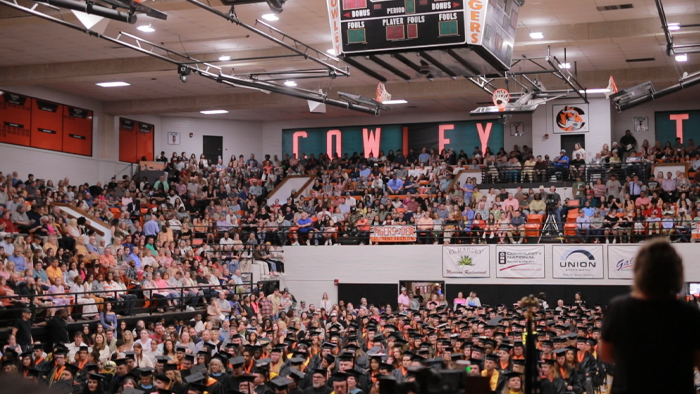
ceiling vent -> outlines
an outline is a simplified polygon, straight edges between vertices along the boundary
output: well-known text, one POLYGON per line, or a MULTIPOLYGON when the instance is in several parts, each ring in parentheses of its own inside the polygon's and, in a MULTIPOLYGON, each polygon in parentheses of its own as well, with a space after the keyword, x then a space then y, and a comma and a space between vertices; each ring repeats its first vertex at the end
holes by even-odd
POLYGON ((640 58, 630 59, 626 59, 626 62, 630 63, 647 62, 655 61, 655 58, 651 57, 653 58, 640 58))

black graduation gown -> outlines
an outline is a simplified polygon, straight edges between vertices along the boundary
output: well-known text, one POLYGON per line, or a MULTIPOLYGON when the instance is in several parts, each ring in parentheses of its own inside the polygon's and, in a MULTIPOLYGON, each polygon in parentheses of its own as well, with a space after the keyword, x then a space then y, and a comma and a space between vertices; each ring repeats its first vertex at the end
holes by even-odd
POLYGON ((254 388, 254 390, 256 394, 272 394, 272 392, 268 386, 267 384, 262 384, 258 386, 254 388))
POLYGON ((583 361, 579 363, 577 371, 581 376, 581 380, 585 380, 587 375, 592 378, 597 372, 597 361, 591 354, 587 352, 584 357, 583 361))
POLYGON ((186 370, 184 369, 179 371, 183 380, 184 381, 186 377, 190 376, 191 374, 191 370, 189 369, 186 370))
POLYGON ((81 385, 74 385, 72 381, 56 381, 49 390, 49 393, 54 394, 75 394, 80 392, 81 385))
POLYGON ((215 376, 211 374, 209 376, 214 379, 221 384, 224 385, 224 383, 227 379, 228 375, 225 373, 220 374, 222 375, 216 376, 215 376))
POLYGON ((571 385, 572 391, 566 390, 568 392, 572 392, 575 394, 581 394, 583 390, 581 384, 580 380, 580 376, 575 369, 571 371, 570 376, 566 378, 562 376, 565 384, 565 388, 571 385))
POLYGON ((123 381, 123 377, 121 377, 117 375, 115 375, 111 381, 106 387, 107 387, 107 392, 108 394, 112 394, 116 393, 120 386, 123 381))
POLYGON ((296 389, 289 390, 289 394, 303 394, 303 391, 299 388, 294 388, 296 389))
POLYGON ((541 394, 566 394, 565 386, 565 382, 560 378, 554 378, 551 382, 547 379, 540 379, 541 387, 541 394))
POLYGON ((357 388, 361 389, 364 393, 369 393, 371 388, 371 380, 368 373, 361 369, 357 366, 355 366, 354 369, 359 374, 357 384, 357 388))
POLYGON ((307 388, 304 390, 304 394, 331 394, 333 390, 324 384, 323 386, 317 389, 312 386, 307 388))
POLYGON ((222 384, 217 381, 217 382, 211 385, 207 386, 207 392, 210 394, 224 394, 224 392, 222 384))
POLYGON ((187 394, 187 385, 183 383, 174 383, 171 388, 170 390, 176 393, 177 394, 187 394))

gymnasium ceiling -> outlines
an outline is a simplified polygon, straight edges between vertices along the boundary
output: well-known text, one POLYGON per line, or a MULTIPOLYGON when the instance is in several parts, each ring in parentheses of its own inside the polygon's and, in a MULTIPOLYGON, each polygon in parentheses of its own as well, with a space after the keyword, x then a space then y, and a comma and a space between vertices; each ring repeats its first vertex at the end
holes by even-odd
MULTIPOLYGON (((192 75, 186 84, 181 82, 173 65, 116 45, 0 5, 0 64, 0 85, 9 90, 14 86, 35 85, 103 101, 105 112, 116 115, 155 114, 175 116, 202 116, 197 111, 209 109, 226 109, 231 112, 218 118, 262 121, 300 119, 320 116, 310 113, 304 100, 273 94, 269 95, 226 86, 192 75), (132 86, 119 88, 101 88, 94 84, 106 81, 126 81, 132 86)), ((665 43, 654 0, 527 0, 520 14, 516 40, 515 56, 545 56, 548 49, 563 62, 564 50, 582 85, 588 88, 605 88, 612 74, 619 88, 629 87, 649 80, 659 89, 676 83, 683 72, 700 71, 700 54, 689 54, 687 63, 679 63, 665 54, 665 43), (599 12, 596 7, 632 3, 634 8, 599 12), (534 40, 528 35, 532 32, 543 32, 544 39, 534 40), (654 58, 650 61, 629 63, 627 59, 654 58)), ((242 58, 265 55, 284 55, 290 52, 183 0, 155 0, 144 3, 168 14, 167 22, 142 15, 134 26, 111 20, 104 34, 115 37, 121 30, 204 60, 214 61, 223 55, 242 58), (152 33, 143 33, 135 28, 150 23, 156 30, 152 33)), ((468 111, 491 98, 464 78, 453 79, 446 78, 430 81, 425 79, 391 80, 386 87, 394 97, 409 100, 408 105, 394 107, 392 113, 441 112, 468 111)), ((269 23, 293 37, 323 51, 332 47, 327 12, 324 0, 288 0, 278 21, 269 23)), ((333 80, 298 80, 300 87, 311 89, 329 89, 333 98, 337 90, 373 96, 377 81, 351 67, 351 77, 333 80)), ((700 24, 700 0, 664 0, 667 20, 685 25, 700 24)), ((222 64, 242 73, 313 67, 313 63, 285 60, 258 64, 229 62, 222 64)), ((265 3, 240 6, 236 8, 239 18, 250 25, 270 10, 265 3)), ((677 44, 700 42, 700 26, 673 32, 677 44)), ((699 95, 700 86, 672 96, 671 100, 687 100, 699 95)), ((75 24, 79 23, 72 13, 44 9, 47 13, 75 24)), ((329 107, 327 117, 369 116, 329 107)), ((551 76, 542 76, 546 88, 560 87, 551 76)), ((216 0, 209 0, 223 12, 229 10, 216 0)), ((18 0, 20 4, 31 5, 29 0, 18 0)))

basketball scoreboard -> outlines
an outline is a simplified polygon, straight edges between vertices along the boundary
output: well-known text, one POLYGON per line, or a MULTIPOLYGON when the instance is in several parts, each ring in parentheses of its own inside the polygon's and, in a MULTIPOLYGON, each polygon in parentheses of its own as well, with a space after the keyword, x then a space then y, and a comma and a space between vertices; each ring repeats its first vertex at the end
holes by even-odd
POLYGON ((507 70, 510 66, 519 11, 525 0, 327 0, 335 54, 347 56, 359 56, 380 53, 445 49, 467 47, 478 50, 491 57, 507 70))

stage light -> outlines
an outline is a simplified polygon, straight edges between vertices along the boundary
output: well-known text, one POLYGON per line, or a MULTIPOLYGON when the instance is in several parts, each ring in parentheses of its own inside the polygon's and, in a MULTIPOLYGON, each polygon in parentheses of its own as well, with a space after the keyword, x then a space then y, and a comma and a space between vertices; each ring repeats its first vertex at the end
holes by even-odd
POLYGON ((209 115, 222 114, 226 114, 230 112, 226 110, 204 110, 199 112, 202 114, 209 115))
POLYGON ((668 26, 668 30, 671 31, 677 31, 681 29, 680 23, 669 23, 668 26))
POLYGON ((130 84, 125 82, 117 81, 119 82, 109 82, 97 83, 96 85, 98 86, 107 88, 112 87, 121 87, 130 86, 130 84))
POLYGON ((150 25, 152 24, 147 24, 149 25, 144 25, 137 27, 138 30, 142 32, 149 33, 153 32, 156 30, 150 25))
POLYGON ((382 104, 389 105, 407 104, 408 103, 406 100, 402 99, 395 99, 393 100, 387 100, 382 102, 382 104))
POLYGON ((336 49, 331 48, 326 51, 329 55, 334 56, 338 55, 337 54, 335 50, 336 49))
POLYGON ((561 68, 565 69, 569 69, 571 68, 571 64, 569 63, 562 63, 558 66, 561 68))
POLYGON ((679 62, 687 62, 688 58, 687 54, 679 54, 675 56, 675 60, 679 62))
POLYGON ((531 32, 530 34, 530 38, 535 39, 543 39, 544 37, 543 33, 541 32, 531 32))
POLYGON ((231 56, 223 55, 218 58, 219 61, 229 61, 233 58, 231 56))
POLYGON ((294 81, 290 80, 284 82, 284 85, 290 87, 296 87, 297 85, 298 84, 294 81))
POLYGON ((610 89, 606 88, 597 88, 595 89, 586 89, 585 91, 583 90, 579 90, 579 92, 583 94, 584 93, 591 94, 606 93, 610 92, 610 89))
POLYGON ((276 15, 274 14, 265 14, 261 16, 263 17, 262 18, 268 21, 278 21, 279 19, 280 18, 276 15))

